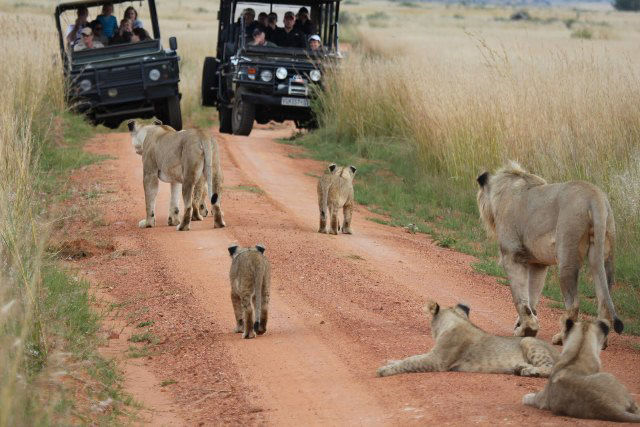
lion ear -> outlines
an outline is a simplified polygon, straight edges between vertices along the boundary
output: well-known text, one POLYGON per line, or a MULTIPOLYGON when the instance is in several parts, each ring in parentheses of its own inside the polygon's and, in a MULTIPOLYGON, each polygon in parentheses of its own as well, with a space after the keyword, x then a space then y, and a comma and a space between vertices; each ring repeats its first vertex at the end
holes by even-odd
POLYGON ((598 321, 598 325, 602 332, 605 337, 609 334, 610 329, 610 325, 608 321, 601 319, 599 320, 598 321))
POLYGON ((228 248, 229 253, 232 258, 234 254, 235 254, 238 248, 238 246, 236 245, 230 245, 228 248))
POLYGON ((429 313, 433 316, 435 317, 438 313, 440 309, 440 307, 437 302, 433 301, 428 301, 427 305, 424 308, 425 313, 429 313))
POLYGON ((337 165, 334 163, 333 163, 329 165, 328 168, 329 171, 332 172, 336 169, 337 165))
POLYGON ((567 333, 572 329, 574 325, 574 321, 570 318, 567 318, 565 322, 565 333, 567 333))
POLYGON ((477 181, 480 186, 480 187, 484 187, 487 183, 490 175, 488 171, 487 173, 486 171, 477 177, 477 181))
POLYGON ((354 166, 353 165, 349 166, 349 167, 353 175, 355 175, 355 174, 357 170, 358 169, 354 166))
POLYGON ((467 305, 462 303, 458 303, 457 305, 457 309, 458 308, 465 312, 466 316, 469 317, 470 309, 471 308, 467 305))
POLYGON ((266 247, 262 244, 256 244, 256 248, 259 252, 264 253, 266 249, 266 247))
POLYGON ((130 132, 134 132, 136 129, 136 122, 135 120, 131 120, 127 122, 127 125, 130 132))
POLYGON ((152 123, 155 125, 159 125, 157 126, 163 125, 163 122, 159 119, 154 117, 152 123))

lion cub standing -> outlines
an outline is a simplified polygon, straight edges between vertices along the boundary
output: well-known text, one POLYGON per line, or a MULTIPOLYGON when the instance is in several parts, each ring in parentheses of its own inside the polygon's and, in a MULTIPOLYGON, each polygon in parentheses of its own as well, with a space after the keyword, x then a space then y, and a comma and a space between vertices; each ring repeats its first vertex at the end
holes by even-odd
POLYGON ((327 216, 330 216, 330 229, 329 233, 337 235, 340 228, 337 215, 340 208, 343 208, 343 217, 342 233, 347 234, 353 234, 350 227, 354 200, 353 179, 357 170, 354 166, 342 167, 335 164, 330 164, 328 169, 318 182, 317 189, 320 214, 320 224, 318 232, 323 233, 327 233, 327 216))
POLYGON ((429 353, 412 356, 399 361, 394 361, 378 369, 377 375, 381 377, 410 372, 433 372, 456 371, 513 374, 524 376, 548 377, 554 364, 558 359, 558 352, 552 345, 532 337, 506 337, 490 335, 472 324, 469 319, 470 308, 462 304, 442 310, 436 302, 431 301, 424 309, 432 314, 431 331, 436 341, 435 346, 429 353))
POLYGON ((178 231, 189 230, 194 207, 193 199, 194 187, 203 177, 206 181, 208 199, 213 204, 215 226, 225 227, 220 206, 220 196, 222 178, 217 151, 217 145, 211 135, 197 129, 178 131, 169 126, 155 124, 140 126, 133 120, 128 125, 136 153, 142 156, 143 166, 143 180, 146 208, 146 218, 139 222, 139 227, 143 228, 155 226, 155 205, 159 180, 171 183, 171 197, 168 221, 170 226, 178 223, 178 200, 181 192, 185 211, 178 227, 178 231))
POLYGON ((231 297, 236 320, 236 327, 234 332, 243 332, 243 339, 255 338, 255 333, 261 335, 265 333, 268 317, 268 309, 270 290, 270 263, 264 254, 265 246, 258 244, 253 248, 242 248, 235 245, 229 246, 228 250, 232 260, 230 273, 231 291, 231 297))
POLYGON ((610 327, 608 321, 602 320, 575 323, 570 319, 566 319, 563 339, 564 345, 562 353, 544 389, 540 392, 527 394, 523 398, 524 404, 543 409, 549 409, 555 414, 583 418, 627 422, 640 422, 640 410, 627 390, 612 374, 601 372, 600 351, 609 332, 610 327))

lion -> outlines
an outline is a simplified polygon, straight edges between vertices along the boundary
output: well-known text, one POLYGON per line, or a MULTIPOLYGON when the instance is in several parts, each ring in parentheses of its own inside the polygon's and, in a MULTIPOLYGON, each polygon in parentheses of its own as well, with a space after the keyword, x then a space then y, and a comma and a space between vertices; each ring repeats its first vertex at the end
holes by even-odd
POLYGON ((193 211, 193 199, 194 187, 199 180, 205 180, 209 198, 217 215, 213 226, 224 227, 220 205, 219 194, 221 183, 221 175, 217 176, 220 171, 219 162, 217 158, 217 146, 211 136, 198 129, 176 131, 170 126, 155 124, 140 126, 134 121, 130 121, 128 125, 136 153, 142 156, 143 166, 143 180, 146 208, 146 218, 139 222, 139 228, 155 227, 155 204, 158 188, 158 179, 171 184, 171 197, 168 220, 168 225, 176 225, 179 231, 189 230, 193 211), (178 222, 178 199, 181 192, 185 210, 182 221, 178 222))
POLYGON ((260 336, 266 332, 270 291, 270 263, 264 254, 266 246, 258 244, 252 248, 242 248, 236 245, 229 246, 228 250, 232 260, 230 272, 231 292, 231 298, 235 314, 236 324, 234 332, 238 333, 242 332, 245 339, 254 338, 256 333, 260 336))
POLYGON ((570 416, 578 418, 597 419, 624 422, 640 422, 640 409, 624 386, 612 374, 601 372, 600 351, 609 332, 610 326, 608 320, 587 321, 574 323, 569 317, 565 322, 564 345, 560 358, 556 364, 544 389, 540 392, 527 394, 523 398, 523 404, 543 409, 550 409, 554 414, 570 416))
POLYGON ((424 309, 426 313, 431 313, 431 333, 435 340, 435 346, 429 353, 412 356, 399 361, 392 361, 377 370, 377 375, 381 377, 410 372, 436 372, 455 371, 511 374, 534 377, 548 377, 560 353, 550 344, 532 337, 505 337, 492 335, 475 326, 469 319, 470 307, 460 303, 454 307, 442 309, 436 302, 430 301, 424 309))
MULTIPOLYGON (((481 218, 489 234, 496 237, 500 248, 501 264, 505 269, 510 281, 513 300, 518 316, 514 330, 515 336, 535 336, 539 329, 536 310, 549 266, 557 264, 566 311, 562 318, 577 321, 579 308, 578 297, 578 274, 586 255, 593 276, 598 303, 599 317, 609 319, 617 333, 622 333, 624 324, 617 316, 610 294, 614 279, 614 259, 615 225, 613 213, 606 195, 594 185, 583 181, 549 184, 543 179, 526 171, 517 163, 512 161, 494 175, 484 172, 477 179, 480 188, 476 197, 481 218)), ((559 345, 562 341, 562 332, 553 336, 552 342, 559 345)))
POLYGON ((317 187, 318 200, 320 215, 320 225, 318 231, 320 233, 329 233, 337 235, 340 228, 338 217, 338 212, 341 207, 343 210, 343 218, 342 233, 347 234, 352 234, 351 226, 351 222, 354 200, 353 179, 357 170, 354 166, 342 167, 333 163, 328 166, 328 169, 318 182, 317 187), (327 217, 330 216, 330 230, 327 232, 327 217))

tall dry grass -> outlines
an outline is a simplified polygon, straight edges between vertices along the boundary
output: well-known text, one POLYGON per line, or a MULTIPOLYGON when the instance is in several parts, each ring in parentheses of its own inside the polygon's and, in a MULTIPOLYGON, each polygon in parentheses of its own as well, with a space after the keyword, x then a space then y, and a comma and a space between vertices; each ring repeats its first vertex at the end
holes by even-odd
POLYGON ((63 110, 63 87, 59 63, 55 58, 55 44, 51 31, 41 18, 0 14, 0 38, 4 41, 0 65, 0 172, 0 426, 45 424, 49 411, 48 405, 56 402, 49 387, 32 387, 43 380, 36 374, 42 370, 48 357, 46 335, 42 333, 42 294, 41 277, 44 246, 49 229, 42 219, 43 209, 41 196, 37 191, 37 167, 39 147, 51 127, 52 112, 63 110))

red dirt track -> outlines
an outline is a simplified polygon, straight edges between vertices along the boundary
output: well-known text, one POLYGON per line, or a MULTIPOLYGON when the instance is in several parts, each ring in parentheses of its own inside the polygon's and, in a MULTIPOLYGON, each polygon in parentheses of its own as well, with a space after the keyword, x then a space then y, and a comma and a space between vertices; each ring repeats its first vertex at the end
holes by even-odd
MULTIPOLYGON (((366 220, 373 215, 361 206, 354 211, 353 236, 317 234, 318 214, 315 185, 326 164, 296 157, 297 149, 273 141, 291 134, 291 128, 258 128, 248 137, 217 135, 226 182, 221 199, 227 227, 213 230, 213 217, 192 224, 190 232, 180 232, 166 225, 169 200, 169 184, 161 184, 156 209, 157 228, 139 229, 136 224, 145 216, 141 159, 133 151, 128 134, 106 134, 97 136, 86 149, 115 158, 80 171, 73 177, 78 186, 98 185, 107 192, 97 201, 107 225, 83 230, 93 238, 113 245, 114 252, 92 256, 76 262, 102 295, 121 304, 118 316, 133 325, 146 319, 156 322, 149 329, 160 339, 149 358, 122 359, 125 373, 134 372, 137 380, 127 379, 127 389, 149 409, 141 413, 142 420, 155 425, 422 425, 428 423, 457 425, 478 424, 602 424, 559 417, 521 405, 522 395, 542 388, 546 380, 500 375, 453 373, 408 374, 376 379, 374 371, 386 361, 426 352, 433 344, 422 308, 429 298, 447 306, 462 300, 471 306, 471 320, 489 332, 510 335, 515 317, 509 289, 469 267, 474 258, 435 246, 428 237, 366 220), (242 245, 264 244, 272 266, 270 317, 267 334, 247 341, 233 333, 234 319, 230 298, 228 245, 234 241, 242 245), (161 387, 159 382, 171 379, 177 383, 161 387)), ((630 348, 638 339, 613 334, 602 356, 604 369, 616 375, 640 402, 640 353, 630 348)), ((558 328, 559 311, 549 309, 544 299, 539 310, 542 338, 549 341, 558 328)), ((129 326, 119 339, 109 341, 109 352, 127 345, 127 334, 142 331, 129 326)))

